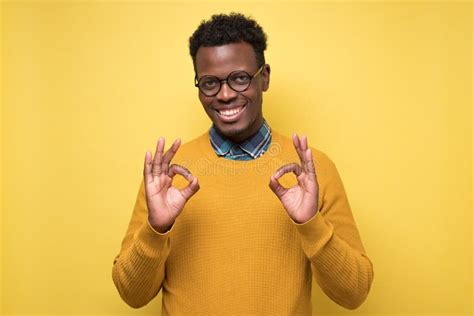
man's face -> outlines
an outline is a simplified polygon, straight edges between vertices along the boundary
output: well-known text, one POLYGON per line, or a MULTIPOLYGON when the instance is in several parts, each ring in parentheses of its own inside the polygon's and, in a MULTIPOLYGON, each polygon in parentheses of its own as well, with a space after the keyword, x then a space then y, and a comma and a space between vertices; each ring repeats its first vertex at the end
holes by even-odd
MULTIPOLYGON (((207 114, 221 134, 235 142, 240 142, 257 132, 263 122, 262 105, 262 92, 267 90, 269 86, 270 67, 266 64, 261 73, 252 80, 248 89, 242 92, 236 92, 223 81, 220 90, 214 97, 208 97, 199 91, 199 98, 207 114)), ((195 62, 196 70, 198 79, 206 75, 210 75, 215 76, 220 79, 225 79, 232 72, 238 70, 242 70, 253 76, 261 65, 257 65, 256 57, 253 47, 249 44, 245 42, 241 42, 212 47, 200 47, 197 52, 195 62)))

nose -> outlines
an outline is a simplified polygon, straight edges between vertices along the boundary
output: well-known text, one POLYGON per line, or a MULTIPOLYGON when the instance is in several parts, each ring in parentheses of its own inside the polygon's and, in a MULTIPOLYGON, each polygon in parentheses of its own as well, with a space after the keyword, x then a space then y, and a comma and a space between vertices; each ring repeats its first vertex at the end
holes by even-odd
POLYGON ((217 99, 224 102, 228 102, 233 99, 237 96, 237 92, 230 88, 230 86, 226 83, 228 82, 222 82, 221 88, 216 96, 217 99))

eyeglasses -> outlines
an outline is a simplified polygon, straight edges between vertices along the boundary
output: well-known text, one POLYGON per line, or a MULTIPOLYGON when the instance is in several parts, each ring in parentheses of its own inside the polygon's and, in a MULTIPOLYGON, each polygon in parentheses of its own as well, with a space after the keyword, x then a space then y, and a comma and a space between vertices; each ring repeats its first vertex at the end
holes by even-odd
POLYGON ((263 71, 264 65, 262 65, 253 76, 244 71, 240 70, 231 72, 225 79, 220 79, 215 76, 207 75, 202 77, 198 80, 196 74, 195 81, 195 86, 199 88, 200 92, 206 96, 211 97, 216 96, 219 92, 222 86, 222 82, 226 82, 229 87, 233 90, 237 92, 242 92, 246 91, 249 87, 253 79, 263 71))

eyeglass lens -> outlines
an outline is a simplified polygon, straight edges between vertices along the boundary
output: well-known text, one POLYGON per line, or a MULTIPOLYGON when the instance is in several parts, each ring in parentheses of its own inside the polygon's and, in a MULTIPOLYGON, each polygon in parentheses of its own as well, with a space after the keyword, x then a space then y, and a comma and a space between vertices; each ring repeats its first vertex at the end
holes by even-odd
POLYGON ((222 81, 226 81, 230 88, 238 92, 244 91, 249 87, 251 80, 251 76, 247 73, 243 71, 235 71, 230 74, 225 80, 221 80, 214 76, 205 76, 200 79, 198 83, 199 88, 204 94, 209 96, 217 94, 221 87, 222 81))

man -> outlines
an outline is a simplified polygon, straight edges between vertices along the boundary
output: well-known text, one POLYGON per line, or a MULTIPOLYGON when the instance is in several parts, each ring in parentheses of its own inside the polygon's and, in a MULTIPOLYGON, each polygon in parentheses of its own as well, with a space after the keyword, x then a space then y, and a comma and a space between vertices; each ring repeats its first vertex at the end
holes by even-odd
POLYGON ((325 154, 308 146, 307 137, 294 135, 291 140, 270 128, 262 113, 262 95, 270 86, 270 67, 265 61, 266 37, 261 27, 253 20, 239 14, 213 15, 211 20, 203 22, 190 38, 190 52, 193 59, 199 98, 212 123, 210 130, 181 147, 178 138, 165 153, 165 140, 160 136, 153 159, 148 151, 145 156, 144 180, 140 188, 131 221, 119 254, 114 261, 113 280, 123 300, 135 308, 146 305, 163 288, 163 314, 199 314, 212 315, 241 314, 311 314, 311 285, 312 275, 326 294, 337 303, 349 309, 357 308, 367 297, 373 278, 373 267, 363 248, 342 183, 335 166, 325 154), (296 184, 282 176, 287 173, 296 174, 296 184))

